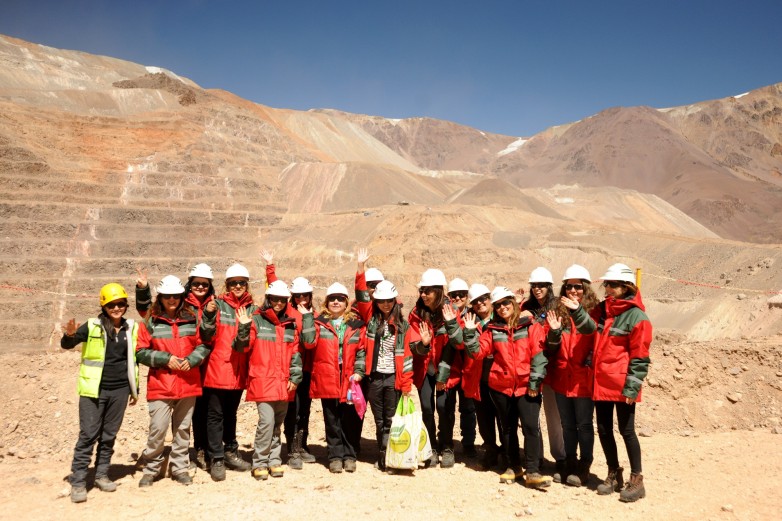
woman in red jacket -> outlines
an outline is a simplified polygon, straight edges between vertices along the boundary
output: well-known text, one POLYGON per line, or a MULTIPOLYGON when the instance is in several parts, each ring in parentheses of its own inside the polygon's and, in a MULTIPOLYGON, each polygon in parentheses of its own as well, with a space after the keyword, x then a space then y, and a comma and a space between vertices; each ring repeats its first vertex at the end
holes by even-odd
MULTIPOLYGON (((300 340, 298 349, 303 361, 303 374, 301 383, 297 386, 295 400, 290 404, 285 418, 283 431, 286 439, 288 457, 287 464, 292 469, 299 470, 303 469, 303 463, 313 463, 317 460, 308 449, 309 420, 311 409, 310 387, 312 366, 312 351, 306 350, 301 342, 302 316, 298 308, 302 306, 317 317, 318 313, 313 307, 313 288, 308 279, 300 276, 292 280, 290 287, 291 298, 286 311, 287 315, 295 319, 300 340)), ((262 250, 261 255, 266 264, 266 275, 267 285, 277 280, 276 270, 273 261, 273 252, 266 250, 262 250)))
POLYGON ((173 438, 169 461, 173 479, 184 485, 191 485, 192 479, 188 472, 189 464, 188 454, 190 437, 190 426, 196 397, 202 395, 201 376, 197 368, 209 354, 209 350, 201 341, 197 325, 197 317, 184 303, 182 296, 185 290, 177 277, 170 275, 163 278, 157 288, 157 297, 146 320, 140 324, 136 354, 137 362, 150 367, 147 385, 147 396, 150 419, 149 435, 147 445, 142 455, 145 466, 139 487, 151 486, 161 471, 166 432, 171 425, 173 438))
POLYGON ((379 455, 376 467, 385 471, 385 459, 392 421, 397 405, 402 394, 410 395, 412 387, 413 361, 410 345, 411 328, 403 315, 401 306, 397 301, 398 293, 394 285, 387 279, 378 283, 374 291, 371 317, 367 325, 366 362, 366 377, 369 383, 368 390, 368 400, 374 417, 379 455))
POLYGON ((626 487, 620 493, 620 501, 633 502, 645 496, 642 472, 641 448, 634 426, 636 403, 641 401, 641 388, 650 364, 649 352, 652 339, 652 326, 646 314, 639 289, 636 285, 633 271, 625 264, 613 264, 601 278, 607 297, 593 310, 592 317, 597 325, 597 337, 593 356, 594 378, 593 398, 595 407, 599 438, 607 460, 608 476, 598 488, 598 494, 608 494, 623 487, 622 469, 619 465, 617 447, 613 433, 613 412, 615 408, 619 430, 623 437, 631 468, 631 475, 626 487))
POLYGON ((566 269, 560 291, 560 304, 556 311, 550 311, 547 316, 549 331, 547 337, 547 355, 550 360, 546 381, 554 392, 562 427, 566 460, 565 481, 570 486, 586 485, 593 457, 594 435, 592 389, 592 355, 595 327, 588 314, 599 302, 591 286, 591 277, 586 268, 575 264, 566 269), (579 461, 578 456, 579 448, 581 456, 579 461))
POLYGON ((237 310, 246 307, 248 314, 252 314, 256 308, 253 304, 253 298, 249 290, 249 271, 241 264, 233 264, 227 269, 225 277, 225 292, 203 311, 202 335, 212 339, 212 350, 206 366, 203 382, 203 399, 206 403, 206 427, 208 443, 208 457, 211 462, 210 475, 214 481, 223 481, 226 476, 226 467, 236 471, 250 471, 250 465, 239 456, 236 435, 237 413, 246 384, 247 374, 247 356, 234 350, 232 346, 238 333, 237 310))
POLYGON ((360 419, 353 405, 346 403, 350 380, 360 381, 365 376, 365 358, 366 328, 364 322, 349 309, 347 288, 339 283, 334 283, 327 289, 324 307, 319 318, 313 319, 312 313, 303 312, 302 336, 305 349, 314 350, 310 395, 314 399, 319 397, 323 408, 329 468, 331 473, 350 472, 356 472, 356 451, 355 440, 360 438, 360 419))
POLYGON ((438 452, 442 454, 442 468, 449 468, 454 466, 453 437, 457 389, 461 380, 463 340, 461 319, 445 294, 446 279, 442 271, 430 268, 423 275, 418 285, 419 297, 408 318, 412 332, 410 345, 413 356, 414 382, 418 389, 424 423, 433 446, 432 456, 427 466, 435 467, 439 463, 438 452), (435 407, 439 418, 439 436, 436 436, 435 407))
POLYGON ((267 288, 263 305, 252 316, 244 306, 237 310, 237 319, 240 324, 233 346, 237 351, 249 353, 249 365, 246 401, 256 402, 259 416, 254 445, 252 476, 258 480, 266 480, 269 476, 282 478, 284 471, 281 458, 281 430, 288 407, 302 378, 301 357, 297 348, 299 339, 295 321, 286 314, 290 293, 285 283, 278 279, 267 288))
MULTIPOLYGON (((470 339, 465 345, 468 355, 480 360, 489 355, 494 355, 494 362, 491 368, 488 381, 491 397, 501 418, 506 457, 509 467, 499 478, 502 483, 511 483, 522 475, 519 453, 518 424, 521 419, 526 463, 525 485, 533 489, 550 486, 550 478, 539 473, 540 443, 539 418, 541 404, 540 385, 545 375, 547 360, 543 352, 544 334, 541 324, 533 322, 529 314, 522 314, 513 292, 504 287, 497 287, 490 293, 495 315, 478 337, 474 334, 464 335, 470 339)), ((465 329, 476 329, 475 316, 470 312, 465 318, 465 329)))

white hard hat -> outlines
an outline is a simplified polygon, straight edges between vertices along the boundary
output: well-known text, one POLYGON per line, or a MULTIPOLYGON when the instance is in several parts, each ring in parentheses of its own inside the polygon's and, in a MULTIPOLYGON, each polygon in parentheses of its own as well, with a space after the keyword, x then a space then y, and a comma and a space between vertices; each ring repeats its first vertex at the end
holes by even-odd
POLYGON ((326 296, 334 295, 336 294, 343 295, 347 297, 349 295, 346 287, 342 283, 335 282, 328 287, 326 292, 326 296))
POLYGON ((599 280, 621 281, 635 284, 635 278, 633 270, 625 264, 617 263, 608 268, 605 274, 599 280))
POLYGON ((235 263, 228 268, 225 276, 226 280, 231 278, 242 277, 248 279, 250 278, 249 271, 243 266, 241 264, 235 263))
POLYGON ((548 283, 553 284, 553 277, 550 271, 543 267, 537 267, 532 271, 528 282, 531 283, 548 283))
POLYGON ((459 278, 453 278, 448 285, 448 293, 456 291, 468 291, 468 285, 463 279, 459 278))
POLYGON ((398 292, 393 283, 387 280, 384 280, 379 282, 376 288, 373 296, 375 300, 379 299, 381 300, 394 299, 398 296, 398 292))
POLYGON ((491 292, 491 299, 492 305, 506 298, 511 298, 515 300, 515 294, 510 290, 506 287, 496 286, 491 292))
POLYGON ((423 274, 419 283, 418 284, 418 288, 422 287, 445 286, 447 283, 446 278, 442 271, 438 269, 427 269, 423 274))
POLYGON ((376 268, 368 268, 365 272, 365 280, 368 282, 377 282, 385 280, 384 276, 382 272, 376 268))
POLYGON ((265 292, 266 296, 274 296, 290 298, 291 294, 285 282, 281 280, 276 280, 269 284, 265 292))
POLYGON ((468 301, 472 302, 472 301, 481 296, 490 294, 488 287, 482 284, 473 284, 468 291, 468 301))
POLYGON ((199 263, 194 266, 189 274, 189 277, 199 277, 208 279, 213 280, 214 278, 212 270, 210 266, 204 263, 199 263))
POLYGON ((292 282, 290 289, 290 293, 313 293, 313 288, 310 283, 309 280, 303 277, 296 277, 292 282))
POLYGON ((172 295, 184 294, 185 290, 179 278, 173 275, 167 275, 161 279, 156 288, 157 294, 172 295))
POLYGON ((563 282, 570 279, 578 279, 585 280, 591 282, 592 280, 590 275, 587 269, 579 264, 574 264, 567 268, 562 278, 563 282))

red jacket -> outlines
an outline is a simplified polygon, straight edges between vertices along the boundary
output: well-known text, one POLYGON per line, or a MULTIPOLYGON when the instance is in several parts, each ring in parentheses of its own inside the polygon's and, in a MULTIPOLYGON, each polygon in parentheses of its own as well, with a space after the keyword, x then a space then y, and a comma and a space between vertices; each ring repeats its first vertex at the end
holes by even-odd
MULTIPOLYGON (((483 360, 477 360, 469 356, 463 356, 463 362, 461 386, 466 397, 481 401, 480 386, 483 369, 483 360)), ((476 316, 476 329, 464 328, 464 341, 466 346, 469 337, 475 335, 480 336, 483 329, 476 316)))
POLYGON ((591 398, 593 393, 593 383, 594 373, 592 369, 592 359, 595 336, 595 325, 583 307, 580 306, 566 317, 562 317, 562 328, 558 330, 548 328, 547 341, 549 356, 549 361, 545 383, 558 393, 570 398, 591 398))
POLYGON ((201 376, 198 367, 209 354, 209 349, 201 342, 195 315, 186 310, 181 318, 173 319, 163 316, 150 316, 140 324, 136 349, 136 358, 139 363, 149 366, 147 386, 147 400, 169 400, 202 395, 201 376), (166 366, 172 356, 188 359, 190 370, 185 372, 171 370, 166 366))
POLYGON ((292 401, 296 391, 288 392, 288 383, 291 382, 298 386, 302 379, 302 369, 301 358, 297 349, 299 339, 294 320, 288 316, 278 317, 272 309, 257 310, 252 316, 252 321, 247 324, 240 324, 238 333, 232 347, 241 352, 249 350, 249 361, 246 400, 256 402, 292 401))
MULTIPOLYGON (((458 385, 461 381, 464 345, 461 318, 455 309, 456 318, 445 322, 435 331, 431 323, 427 324, 434 334, 429 346, 425 346, 421 343, 420 326, 423 321, 414 308, 409 315, 409 321, 411 328, 410 346, 413 353, 413 377, 415 385, 420 389, 423 383, 430 364, 434 365, 438 382, 446 383, 446 389, 450 389, 458 385), (445 361, 443 358, 445 350, 445 361)), ((450 301, 446 300, 446 305, 451 305, 450 301)))
MULTIPOLYGON (((401 324, 388 323, 388 328, 393 334, 395 377, 395 389, 407 394, 411 391, 413 378, 413 357, 410 348, 411 329, 408 323, 403 320, 401 324)), ((376 371, 378 353, 375 351, 378 321, 375 317, 371 317, 367 325, 366 360, 366 372, 368 376, 376 371)))
POLYGON ((643 380, 648 372, 650 346, 652 339, 652 327, 647 315, 639 292, 630 299, 617 299, 610 297, 603 301, 592 312, 592 319, 598 324, 593 357, 594 377, 593 400, 600 401, 624 401, 626 397, 635 398, 637 402, 641 402, 641 388, 643 380))
POLYGON ((303 343, 305 348, 314 352, 310 391, 311 398, 330 399, 337 399, 341 402, 345 402, 351 376, 355 373, 363 377, 365 373, 365 364, 366 328, 363 322, 359 319, 348 320, 343 336, 342 349, 342 364, 339 363, 339 340, 338 335, 328 319, 323 315, 314 320, 312 314, 308 313, 303 316, 303 343))
POLYGON ((207 312, 202 313, 202 330, 213 332, 213 347, 206 365, 203 387, 232 390, 246 389, 248 362, 246 353, 238 352, 232 348, 234 340, 238 332, 238 323, 236 317, 236 310, 241 307, 246 307, 251 315, 256 308, 253 304, 253 299, 249 293, 244 293, 241 299, 237 299, 232 293, 225 293, 215 300, 217 307, 215 313, 211 315, 207 312))
POLYGON ((543 352, 545 337, 543 327, 538 323, 531 323, 530 317, 521 317, 518 324, 511 331, 506 323, 496 320, 488 323, 479 337, 473 335, 466 347, 468 354, 480 360, 493 353, 494 361, 489 375, 488 384, 491 389, 510 396, 524 396, 528 389, 537 390, 545 375, 547 360, 543 352))

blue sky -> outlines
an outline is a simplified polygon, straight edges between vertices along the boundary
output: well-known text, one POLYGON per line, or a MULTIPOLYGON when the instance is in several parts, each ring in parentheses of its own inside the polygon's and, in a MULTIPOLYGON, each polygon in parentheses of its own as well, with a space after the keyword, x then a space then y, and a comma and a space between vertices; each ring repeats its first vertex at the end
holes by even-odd
POLYGON ((433 117, 513 136, 529 136, 551 126, 574 121, 613 106, 675 106, 732 95, 782 81, 782 1, 664 0, 513 0, 274 1, 136 0, 132 2, 85 0, 68 1, 4 0, 0 1, 0 33, 59 48, 79 50, 167 68, 207 88, 221 88, 267 106, 296 109, 331 108, 392 118, 433 117))

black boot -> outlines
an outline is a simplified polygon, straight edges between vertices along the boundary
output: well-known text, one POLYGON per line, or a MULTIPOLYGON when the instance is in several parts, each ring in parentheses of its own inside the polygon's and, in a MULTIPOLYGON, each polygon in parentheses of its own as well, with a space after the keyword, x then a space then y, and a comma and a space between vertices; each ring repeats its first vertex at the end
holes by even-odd
POLYGON ((301 456, 301 443, 302 439, 303 431, 297 431, 293 438, 292 448, 289 451, 289 456, 287 464, 291 469, 298 470, 303 470, 303 462, 301 456))
POLYGON ((591 463, 591 461, 586 461, 582 460, 578 462, 577 467, 573 472, 568 474, 566 483, 571 486, 586 486, 589 478, 591 463))
POLYGON ((565 460, 557 460, 555 464, 555 471, 552 477, 554 483, 561 483, 565 482, 567 476, 567 472, 566 468, 567 466, 565 460))

